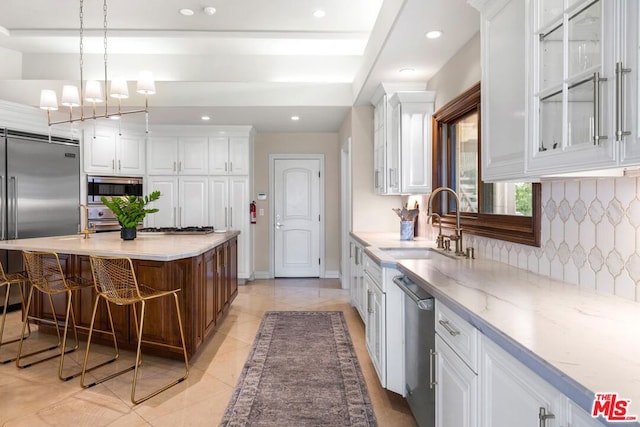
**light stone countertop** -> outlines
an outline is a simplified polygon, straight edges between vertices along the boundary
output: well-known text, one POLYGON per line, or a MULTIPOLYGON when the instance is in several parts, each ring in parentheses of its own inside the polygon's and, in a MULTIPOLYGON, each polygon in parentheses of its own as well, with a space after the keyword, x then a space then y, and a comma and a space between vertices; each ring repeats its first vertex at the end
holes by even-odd
POLYGON ((17 250, 50 251, 67 254, 129 257, 135 259, 161 261, 169 261, 197 256, 213 248, 238 235, 240 231, 230 231, 223 233, 214 233, 199 235, 165 235, 157 233, 138 233, 136 239, 129 241, 121 240, 119 232, 93 233, 88 239, 84 239, 82 235, 73 235, 0 241, 0 249, 17 250))
MULTIPOLYGON (((576 286, 531 273, 499 262, 485 260, 449 259, 442 256, 427 260, 407 260, 395 261, 397 268, 507 351, 590 413, 595 392, 618 392, 620 398, 631 399, 629 414, 640 416, 640 304, 616 296, 604 295, 581 290, 576 286)), ((398 247, 420 246, 433 247, 431 240, 401 242, 397 233, 353 233, 362 243, 373 245, 365 251, 383 266, 394 267, 393 261, 379 247, 393 247, 394 239, 398 247)))

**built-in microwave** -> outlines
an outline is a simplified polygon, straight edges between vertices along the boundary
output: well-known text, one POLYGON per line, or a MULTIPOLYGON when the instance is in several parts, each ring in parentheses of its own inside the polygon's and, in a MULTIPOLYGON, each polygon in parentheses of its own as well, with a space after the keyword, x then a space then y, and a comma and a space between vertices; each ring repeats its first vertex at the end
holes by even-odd
POLYGON ((126 195, 130 195, 143 196, 143 179, 139 177, 115 177, 93 176, 87 176, 87 204, 101 204, 101 196, 112 197, 116 197, 126 195))

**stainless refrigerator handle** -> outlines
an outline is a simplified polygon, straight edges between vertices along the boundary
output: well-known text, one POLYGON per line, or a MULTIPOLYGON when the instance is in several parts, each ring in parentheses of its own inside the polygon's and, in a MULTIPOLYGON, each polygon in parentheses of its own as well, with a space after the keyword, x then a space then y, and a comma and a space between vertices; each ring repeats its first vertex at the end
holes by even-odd
POLYGON ((623 75, 632 71, 630 68, 623 68, 622 63, 617 61, 615 70, 616 76, 616 141, 621 141, 623 136, 628 136, 632 132, 623 130, 624 104, 623 80, 623 75))
POLYGON ((5 226, 5 221, 2 221, 1 219, 4 218, 4 196, 3 187, 4 189, 3 181, 4 177, 0 176, 0 222, 1 223, 0 240, 4 240, 6 239, 5 234, 6 231, 5 226))
POLYGON ((18 188, 17 177, 13 176, 10 178, 13 182, 13 190, 14 188, 13 194, 14 224, 15 228, 14 229, 14 239, 18 239, 18 205, 17 207, 18 199, 18 188))
POLYGON ((608 80, 605 78, 601 78, 599 72, 595 72, 593 77, 594 85, 593 93, 594 101, 594 129, 593 144, 598 146, 601 139, 607 139, 607 136, 603 136, 599 134, 600 132, 600 83, 608 80))

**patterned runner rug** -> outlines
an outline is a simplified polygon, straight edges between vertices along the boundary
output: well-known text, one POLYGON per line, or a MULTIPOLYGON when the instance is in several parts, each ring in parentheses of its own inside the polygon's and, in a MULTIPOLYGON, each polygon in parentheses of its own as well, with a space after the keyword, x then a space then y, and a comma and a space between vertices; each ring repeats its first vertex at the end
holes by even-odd
POLYGON ((266 312, 246 363, 220 426, 376 426, 376 420, 363 376, 349 336, 343 312, 266 312))

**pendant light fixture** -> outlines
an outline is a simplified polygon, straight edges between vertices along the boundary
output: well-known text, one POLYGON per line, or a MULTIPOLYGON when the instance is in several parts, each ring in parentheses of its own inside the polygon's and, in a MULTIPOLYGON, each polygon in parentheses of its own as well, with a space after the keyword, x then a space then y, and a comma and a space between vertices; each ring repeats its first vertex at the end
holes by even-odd
POLYGON ((136 91, 144 96, 144 108, 135 110, 122 110, 121 101, 129 97, 128 83, 123 77, 115 77, 110 81, 109 96, 118 100, 117 112, 109 114, 107 93, 108 85, 107 52, 107 0, 103 3, 104 49, 104 78, 102 82, 94 80, 84 81, 83 59, 84 41, 84 0, 80 0, 80 9, 79 13, 80 23, 79 55, 80 75, 80 89, 73 85, 64 85, 60 104, 69 109, 68 120, 51 121, 51 111, 58 110, 57 94, 54 90, 42 89, 40 99, 40 108, 47 111, 48 122, 49 126, 65 123, 72 123, 90 119, 107 118, 137 113, 145 113, 145 120, 146 132, 149 133, 148 118, 148 96, 155 93, 155 83, 152 73, 148 71, 140 71, 136 91), (92 112, 91 116, 86 116, 84 111, 85 103, 92 105, 92 112), (104 114, 96 113, 96 104, 100 104, 104 102, 104 114), (74 116, 74 107, 79 108, 79 116, 74 116))

